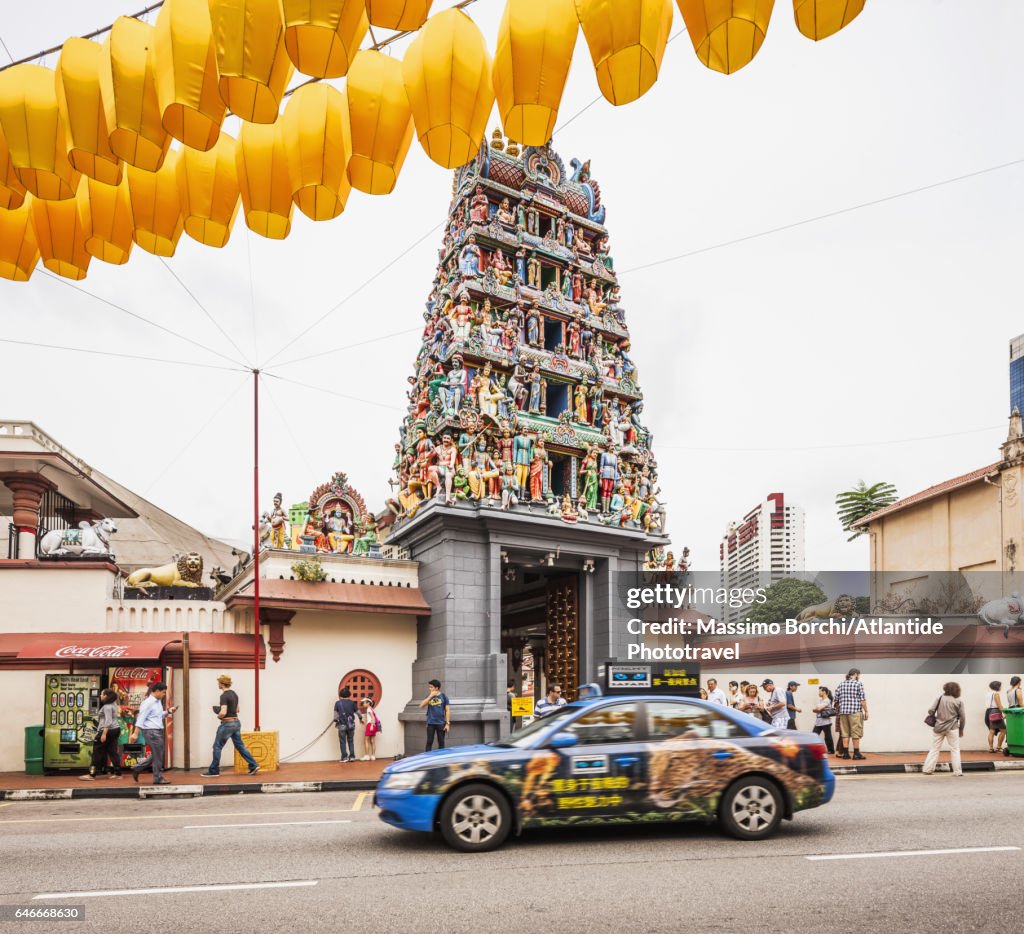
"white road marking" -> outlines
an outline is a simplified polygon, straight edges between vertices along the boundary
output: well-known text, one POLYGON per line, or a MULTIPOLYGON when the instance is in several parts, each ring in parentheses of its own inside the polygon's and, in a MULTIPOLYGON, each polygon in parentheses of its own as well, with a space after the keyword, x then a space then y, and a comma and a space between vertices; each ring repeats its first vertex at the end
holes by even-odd
POLYGON ((72 899, 95 897, 131 896, 161 894, 189 893, 298 887, 318 886, 318 880, 304 880, 300 881, 202 885, 190 886, 145 888, 116 890, 51 893, 41 894, 33 896, 33 900, 72 899))
POLYGON ((218 824, 190 825, 184 827, 185 830, 194 829, 235 828, 266 827, 309 825, 338 824, 350 824, 351 820, 320 820, 318 821, 261 822, 259 823, 252 823, 242 822, 238 823, 218 824))
POLYGON ((995 852, 1018 851, 1022 848, 1015 846, 994 846, 992 847, 980 847, 922 850, 874 852, 849 854, 816 855, 806 856, 806 860, 815 861, 841 860, 936 855, 995 852))

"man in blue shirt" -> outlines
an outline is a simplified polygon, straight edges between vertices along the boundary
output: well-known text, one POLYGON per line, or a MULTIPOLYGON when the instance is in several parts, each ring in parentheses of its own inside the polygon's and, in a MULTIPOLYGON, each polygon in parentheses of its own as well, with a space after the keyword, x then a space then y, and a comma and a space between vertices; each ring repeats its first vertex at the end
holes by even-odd
POLYGON ((549 686, 546 696, 539 701, 535 708, 535 714, 538 718, 543 717, 566 705, 567 701, 562 695, 561 689, 560 685, 554 683, 549 686))
POLYGON ((441 682, 435 678, 428 682, 430 690, 427 697, 418 705, 422 708, 427 707, 426 722, 427 735, 425 751, 431 751, 435 735, 440 749, 444 749, 446 735, 450 727, 450 703, 448 698, 441 690, 441 682))
POLYGON ((163 703, 167 690, 166 683, 158 682, 152 686, 149 696, 144 699, 140 707, 131 731, 129 741, 134 744, 141 730, 151 754, 132 768, 133 781, 138 782, 140 773, 148 768, 152 768, 154 785, 170 784, 163 776, 165 749, 165 720, 174 714, 176 706, 165 710, 163 703))
POLYGON ((798 682, 791 680, 788 684, 786 694, 786 708, 788 716, 787 729, 796 731, 797 727, 795 718, 797 713, 803 712, 795 704, 795 690, 799 687, 798 682))

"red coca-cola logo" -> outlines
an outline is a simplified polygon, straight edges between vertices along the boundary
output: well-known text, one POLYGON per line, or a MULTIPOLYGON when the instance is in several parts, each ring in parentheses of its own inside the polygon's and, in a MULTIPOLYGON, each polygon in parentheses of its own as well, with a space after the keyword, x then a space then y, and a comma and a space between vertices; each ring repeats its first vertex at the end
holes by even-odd
POLYGON ((55 651, 55 657, 62 658, 119 658, 128 655, 128 645, 112 645, 92 647, 85 647, 73 645, 67 645, 55 651))
POLYGON ((145 668, 136 668, 121 667, 113 669, 112 680, 148 680, 153 673, 151 669, 145 668))

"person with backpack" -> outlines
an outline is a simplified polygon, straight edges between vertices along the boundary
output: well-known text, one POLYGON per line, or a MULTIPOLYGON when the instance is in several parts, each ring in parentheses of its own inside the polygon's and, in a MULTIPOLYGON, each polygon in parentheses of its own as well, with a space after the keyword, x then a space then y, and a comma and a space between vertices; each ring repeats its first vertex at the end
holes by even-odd
POLYGON ((926 723, 932 724, 933 734, 933 743, 922 767, 922 774, 932 774, 935 770, 944 739, 948 744, 950 749, 953 775, 963 776, 960 748, 960 740, 963 736, 966 720, 964 704, 961 698, 961 688, 957 682, 949 682, 943 685, 942 693, 930 710, 926 723))
POLYGON ((343 763, 356 761, 354 742, 356 719, 362 720, 358 705, 351 697, 351 690, 347 687, 343 687, 339 692, 339 698, 334 707, 334 722, 338 731, 341 757, 339 761, 343 763))
POLYGON ((373 761, 377 758, 375 754, 376 738, 381 731, 381 724, 373 706, 372 698, 363 698, 361 704, 363 708, 361 719, 365 722, 364 741, 364 754, 361 761, 373 761))

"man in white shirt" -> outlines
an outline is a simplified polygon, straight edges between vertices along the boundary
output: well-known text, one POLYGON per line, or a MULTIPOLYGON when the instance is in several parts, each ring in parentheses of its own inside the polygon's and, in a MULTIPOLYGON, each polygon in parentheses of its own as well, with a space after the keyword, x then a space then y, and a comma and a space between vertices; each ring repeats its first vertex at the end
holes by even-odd
POLYGON ((152 768, 154 785, 170 784, 163 776, 163 770, 165 751, 165 719, 172 716, 176 708, 165 709, 162 702, 167 692, 166 684, 159 682, 152 686, 150 695, 144 699, 140 707, 131 731, 129 741, 134 744, 141 730, 151 754, 132 768, 133 779, 137 783, 139 774, 147 768, 152 768))
POLYGON ((770 694, 764 706, 772 719, 772 727, 779 729, 786 729, 789 717, 784 694, 780 689, 776 688, 772 679, 768 678, 762 682, 762 688, 770 694))
POLYGON ((707 697, 708 701, 724 706, 728 706, 727 698, 724 692, 718 687, 718 683, 716 679, 712 678, 707 681, 707 697))

